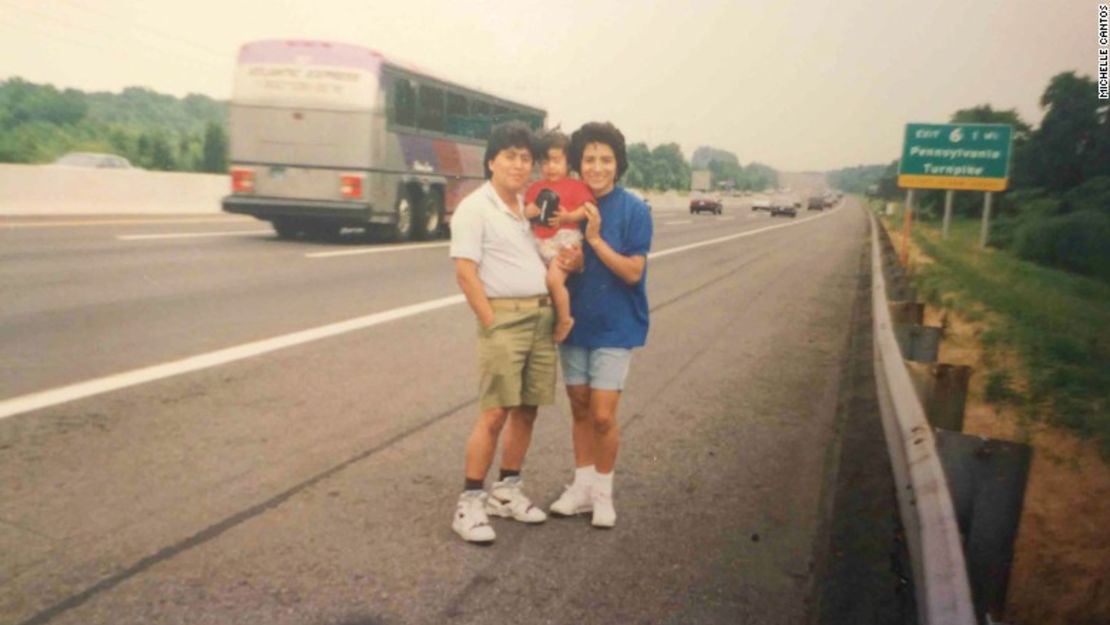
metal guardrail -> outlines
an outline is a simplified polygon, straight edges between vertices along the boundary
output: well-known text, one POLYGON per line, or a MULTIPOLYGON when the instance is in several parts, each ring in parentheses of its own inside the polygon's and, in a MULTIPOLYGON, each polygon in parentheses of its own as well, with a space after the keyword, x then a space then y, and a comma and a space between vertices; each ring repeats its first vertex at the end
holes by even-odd
POLYGON ((938 455, 933 431, 918 397, 895 336, 889 309, 878 232, 880 225, 869 211, 871 222, 872 263, 872 297, 874 332, 874 364, 882 423, 893 469, 901 518, 912 563, 918 618, 920 625, 973 625, 977 623, 957 519, 945 474, 938 455))

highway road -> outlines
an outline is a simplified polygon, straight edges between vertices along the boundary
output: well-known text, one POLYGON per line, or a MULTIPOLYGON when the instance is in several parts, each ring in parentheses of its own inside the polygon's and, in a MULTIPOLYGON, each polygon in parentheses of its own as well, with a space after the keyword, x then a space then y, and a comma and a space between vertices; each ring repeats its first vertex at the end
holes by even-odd
MULTIPOLYGON (((853 340, 866 299, 867 217, 851 198, 829 211, 776 219, 730 197, 722 215, 689 215, 679 198, 662 199, 654 205, 655 237, 647 275, 652 318, 648 346, 636 352, 620 415, 623 433, 615 490, 619 521, 614 531, 593 530, 586 519, 553 519, 535 528, 495 519, 498 541, 488 548, 464 544, 449 528, 462 477, 463 444, 476 415, 476 325, 455 284, 446 242, 399 245, 367 242, 356 236, 333 242, 279 241, 264 223, 231 216, 0 218, 0 609, 0 623, 241 623, 359 625, 405 623, 804 623, 818 612, 840 458, 844 387, 855 361, 871 347, 853 340)), ((541 412, 524 473, 528 493, 545 508, 571 477, 569 410, 563 398, 541 412)))

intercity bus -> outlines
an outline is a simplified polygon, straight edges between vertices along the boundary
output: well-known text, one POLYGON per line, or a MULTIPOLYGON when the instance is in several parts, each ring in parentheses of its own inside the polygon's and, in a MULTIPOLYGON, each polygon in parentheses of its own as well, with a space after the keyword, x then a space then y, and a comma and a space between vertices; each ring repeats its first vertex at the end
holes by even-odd
POLYGON ((240 50, 230 109, 229 163, 233 193, 223 199, 222 210, 270 221, 279 237, 332 237, 345 227, 386 230, 395 240, 430 239, 444 234, 457 203, 484 181, 483 156, 490 127, 503 121, 520 120, 536 131, 544 126, 546 113, 542 110, 449 82, 359 46, 319 41, 266 40, 244 44, 240 50))

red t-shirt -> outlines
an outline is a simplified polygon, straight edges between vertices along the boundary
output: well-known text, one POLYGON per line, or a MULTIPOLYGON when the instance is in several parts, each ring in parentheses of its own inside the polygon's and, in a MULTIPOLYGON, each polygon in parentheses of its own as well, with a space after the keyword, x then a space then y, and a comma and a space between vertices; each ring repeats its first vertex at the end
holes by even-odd
MULTIPOLYGON (((556 193, 559 197, 559 203, 562 210, 567 212, 575 210, 587 202, 595 202, 594 198, 588 186, 582 181, 571 178, 566 178, 553 182, 544 179, 533 183, 528 189, 525 196, 526 204, 534 203, 540 191, 546 188, 556 193)), ((537 238, 547 238, 552 236, 560 229, 576 230, 580 228, 580 223, 571 223, 563 224, 558 228, 553 228, 541 223, 532 224, 533 232, 537 238)))

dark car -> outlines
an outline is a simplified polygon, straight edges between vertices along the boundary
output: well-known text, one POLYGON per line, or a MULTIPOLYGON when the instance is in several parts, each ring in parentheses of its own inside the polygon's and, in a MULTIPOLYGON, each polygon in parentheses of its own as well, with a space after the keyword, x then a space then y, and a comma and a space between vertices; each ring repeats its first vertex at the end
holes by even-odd
POLYGON ((696 194, 691 198, 689 207, 690 214, 699 213, 706 211, 719 215, 723 213, 723 205, 720 197, 715 194, 696 194))
POLYGON ((783 215, 782 216, 796 217, 797 213, 797 209, 793 204, 787 203, 775 203, 770 210, 771 217, 783 215))
POLYGON ((825 207, 825 202, 823 197, 819 196, 810 196, 807 201, 807 210, 823 210, 825 207))

